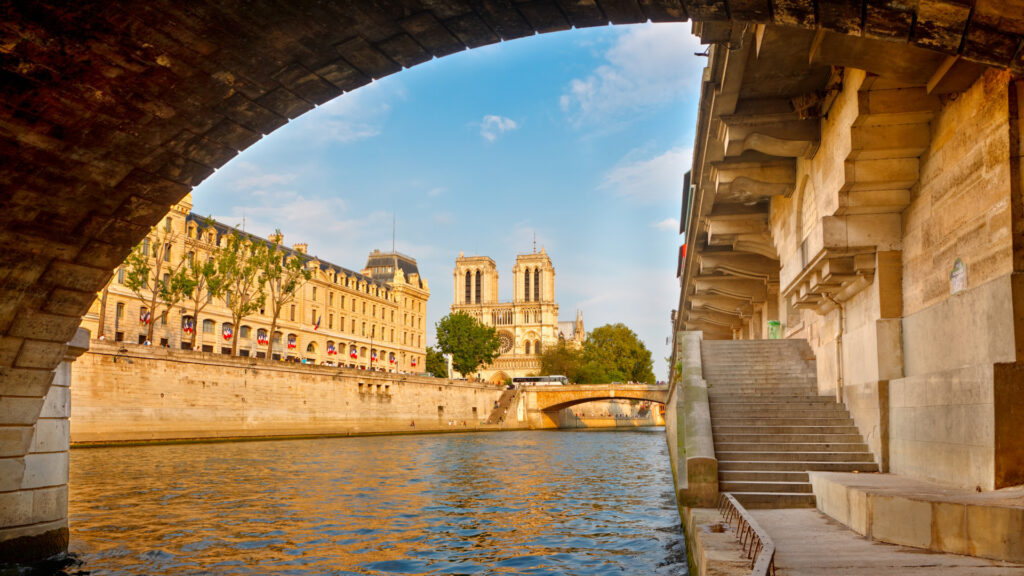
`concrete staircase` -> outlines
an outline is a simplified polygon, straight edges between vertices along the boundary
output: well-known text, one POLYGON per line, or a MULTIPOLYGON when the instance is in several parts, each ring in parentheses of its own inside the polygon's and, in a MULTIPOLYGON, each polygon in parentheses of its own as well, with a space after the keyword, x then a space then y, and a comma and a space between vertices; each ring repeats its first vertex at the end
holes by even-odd
POLYGON ((497 407, 492 411, 485 423, 486 424, 496 425, 502 423, 509 408, 519 391, 518 389, 517 389, 503 391, 497 403, 497 407))
POLYGON ((805 340, 753 340, 749 341, 703 341, 701 346, 703 374, 707 383, 716 456, 718 460, 720 491, 732 493, 747 508, 778 508, 815 507, 807 470, 877 472, 877 465, 844 406, 831 397, 818 395, 814 354, 805 340))

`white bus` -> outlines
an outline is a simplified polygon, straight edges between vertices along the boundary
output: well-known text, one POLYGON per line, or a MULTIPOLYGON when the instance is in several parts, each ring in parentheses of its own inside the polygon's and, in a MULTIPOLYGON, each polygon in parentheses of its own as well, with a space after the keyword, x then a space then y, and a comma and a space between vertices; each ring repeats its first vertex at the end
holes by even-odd
POLYGON ((551 375, 549 376, 516 377, 512 379, 512 383, 516 387, 528 385, 568 385, 569 383, 567 376, 557 375, 551 375))

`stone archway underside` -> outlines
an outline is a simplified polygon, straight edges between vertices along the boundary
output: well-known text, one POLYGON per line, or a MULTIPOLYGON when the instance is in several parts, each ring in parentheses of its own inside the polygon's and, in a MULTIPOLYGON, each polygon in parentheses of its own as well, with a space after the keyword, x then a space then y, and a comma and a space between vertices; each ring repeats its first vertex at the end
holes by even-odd
POLYGON ((53 374, 90 303, 131 248, 186 193, 237 154, 293 118, 343 93, 429 59, 496 42, 574 27, 692 19, 704 42, 734 45, 752 28, 765 24, 813 29, 910 51, 932 50, 972 62, 1024 72, 1024 16, 1001 0, 841 0, 594 0, 481 1, 431 0, 320 2, 304 0, 288 3, 225 1, 76 2, 0 0, 0 249, 0 559, 14 557, 6 552, 40 554, 66 545, 66 417, 60 395, 50 394, 53 374))
POLYGON ((961 55, 962 59, 1024 71, 1024 17, 1000 1, 922 0, 915 3, 866 0, 633 0, 500 2, 437 1, 248 3, 234 2, 7 2, 2 3, 0 58, 0 151, 5 159, 0 172, 0 336, 0 392, 10 389, 9 379, 39 378, 31 373, 11 374, 12 369, 48 371, 56 366, 91 300, 129 250, 176 201, 241 150, 316 105, 406 67, 472 47, 573 27, 694 19, 705 42, 730 42, 746 24, 762 23, 820 29, 961 55))

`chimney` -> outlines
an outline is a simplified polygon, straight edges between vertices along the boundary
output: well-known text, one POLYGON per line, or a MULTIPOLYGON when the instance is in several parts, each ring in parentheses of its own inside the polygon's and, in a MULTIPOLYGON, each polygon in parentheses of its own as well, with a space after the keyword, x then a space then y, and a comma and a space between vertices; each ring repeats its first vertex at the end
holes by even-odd
POLYGON ((302 254, 307 254, 308 250, 308 243, 297 243, 293 245, 293 250, 302 254))

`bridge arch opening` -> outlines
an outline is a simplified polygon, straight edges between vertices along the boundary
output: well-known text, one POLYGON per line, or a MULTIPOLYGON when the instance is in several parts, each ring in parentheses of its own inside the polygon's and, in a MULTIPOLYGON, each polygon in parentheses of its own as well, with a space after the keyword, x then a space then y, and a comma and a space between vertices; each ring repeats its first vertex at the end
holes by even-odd
MULTIPOLYGON (((83 314, 130 249, 192 188, 247 147, 314 106, 402 69, 469 48, 543 32, 616 23, 699 20, 699 31, 707 41, 732 44, 743 38, 740 29, 770 24, 828 33, 818 47, 835 48, 830 42, 888 43, 920 60, 937 63, 917 71, 931 76, 949 54, 967 62, 1024 70, 1019 58, 1021 39, 1011 24, 1001 24, 996 9, 970 10, 953 0, 932 3, 933 9, 856 3, 840 12, 821 11, 812 3, 775 2, 764 12, 754 4, 722 1, 710 5, 685 2, 448 6, 431 10, 369 3, 350 12, 329 3, 311 4, 296 12, 284 7, 253 10, 243 16, 226 6, 156 2, 127 15, 121 5, 70 7, 60 3, 19 4, 6 16, 19 27, 16 39, 5 48, 1 145, 10 159, 0 171, 5 181, 0 218, 4 255, 0 261, 0 393, 8 406, 2 456, 24 463, 36 432, 36 423, 57 366, 65 358, 83 314)), ((24 537, 41 546, 66 546, 66 528, 59 519, 30 519, 14 532, 0 526, 0 550, 25 549, 24 537)), ((870 66, 871 53, 836 56, 835 64, 870 66)), ((7 479, 20 489, 23 479, 7 479)))

